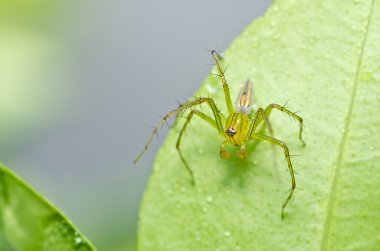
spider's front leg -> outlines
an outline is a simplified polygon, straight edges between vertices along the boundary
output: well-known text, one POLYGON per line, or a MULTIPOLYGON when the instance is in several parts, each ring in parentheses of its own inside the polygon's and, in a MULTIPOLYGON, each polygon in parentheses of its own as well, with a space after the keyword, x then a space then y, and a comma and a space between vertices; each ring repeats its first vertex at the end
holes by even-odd
MULTIPOLYGON (((143 149, 134 161, 133 163, 136 164, 137 162, 147 150, 149 146, 152 141, 154 136, 166 121, 171 117, 177 114, 195 106, 200 105, 203 103, 207 103, 209 105, 213 112, 215 119, 215 123, 220 135, 223 135, 223 126, 221 118, 219 113, 220 113, 214 102, 211 98, 198 98, 198 99, 184 103, 179 105, 179 107, 166 114, 159 122, 153 130, 145 145, 143 149)), ((210 120, 212 120, 211 117, 210 120)))
POLYGON ((248 133, 246 137, 246 140, 249 140, 251 136, 256 130, 257 127, 261 121, 264 121, 264 124, 260 132, 267 126, 271 137, 273 138, 273 131, 271 125, 269 121, 268 116, 262 108, 258 108, 258 109, 255 114, 253 119, 252 120, 248 133))
POLYGON ((303 124, 303 120, 301 117, 287 109, 283 106, 276 104, 271 104, 265 109, 265 113, 267 117, 269 117, 272 110, 275 109, 285 113, 299 121, 300 126, 299 135, 299 139, 302 143, 302 145, 304 145, 306 144, 302 138, 303 124))
POLYGON ((283 148, 286 160, 288 165, 288 169, 291 177, 291 187, 290 192, 288 196, 282 206, 281 214, 281 218, 283 219, 285 214, 284 213, 285 208, 291 199, 293 195, 294 191, 296 187, 296 183, 295 179, 294 172, 291 161, 289 151, 287 145, 283 142, 274 138, 262 134, 256 133, 252 133, 251 138, 251 139, 255 139, 264 140, 273 144, 275 144, 283 148))
POLYGON ((211 51, 211 52, 218 74, 216 74, 220 79, 220 80, 222 83, 225 96, 225 99, 227 107, 229 114, 232 114, 234 111, 230 95, 229 88, 227 81, 225 77, 224 72, 221 67, 220 60, 222 57, 214 50, 211 51))
POLYGON ((211 118, 200 111, 198 110, 192 110, 187 117, 185 122, 179 134, 176 144, 176 149, 178 150, 181 160, 185 166, 190 175, 192 184, 195 185, 195 181, 193 172, 192 170, 183 156, 182 151, 181 153, 180 145, 183 134, 194 114, 198 116, 215 128, 218 129, 217 123, 211 118))

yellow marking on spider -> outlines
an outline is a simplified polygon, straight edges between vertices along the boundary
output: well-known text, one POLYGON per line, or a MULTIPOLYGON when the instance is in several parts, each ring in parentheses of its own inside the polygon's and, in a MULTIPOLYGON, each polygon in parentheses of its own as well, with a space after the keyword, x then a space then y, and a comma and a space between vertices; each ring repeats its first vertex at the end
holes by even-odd
POLYGON ((285 143, 273 137, 273 131, 268 119, 273 109, 276 109, 291 116, 300 123, 299 138, 303 145, 306 145, 302 138, 303 123, 303 119, 283 106, 276 104, 270 104, 265 109, 261 108, 253 109, 252 104, 252 82, 248 79, 242 87, 237 98, 236 108, 233 107, 230 95, 228 84, 221 67, 220 61, 222 57, 213 49, 211 52, 223 89, 228 112, 227 120, 218 108, 212 98, 200 98, 180 104, 179 107, 166 114, 157 124, 141 152, 134 161, 134 165, 138 161, 147 150, 155 134, 169 118, 190 108, 191 112, 187 115, 186 120, 179 134, 176 145, 180 158, 188 172, 193 185, 195 185, 195 181, 193 172, 184 157, 181 151, 180 145, 183 134, 194 115, 196 115, 213 127, 218 130, 219 135, 225 138, 225 140, 220 147, 220 157, 224 159, 230 158, 230 153, 225 149, 225 145, 229 143, 240 148, 237 154, 238 158, 245 159, 247 154, 245 146, 247 141, 256 140, 266 141, 283 149, 291 179, 291 189, 281 209, 281 217, 284 218, 285 208, 291 199, 296 187, 296 182, 288 148, 285 143), (210 117, 202 112, 193 108, 204 103, 208 104, 212 111, 214 117, 210 117), (264 128, 268 129, 270 136, 263 134, 264 128), (253 115, 253 119, 249 119, 249 115, 253 115))

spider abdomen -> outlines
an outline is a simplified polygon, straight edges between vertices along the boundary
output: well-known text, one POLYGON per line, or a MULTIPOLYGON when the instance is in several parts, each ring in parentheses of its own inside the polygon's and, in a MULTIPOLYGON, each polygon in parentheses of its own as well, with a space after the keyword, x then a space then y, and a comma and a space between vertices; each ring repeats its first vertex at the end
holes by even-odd
POLYGON ((233 113, 228 116, 226 123, 225 130, 225 136, 228 141, 232 144, 236 146, 241 145, 243 142, 249 128, 249 120, 247 115, 243 113, 233 113))

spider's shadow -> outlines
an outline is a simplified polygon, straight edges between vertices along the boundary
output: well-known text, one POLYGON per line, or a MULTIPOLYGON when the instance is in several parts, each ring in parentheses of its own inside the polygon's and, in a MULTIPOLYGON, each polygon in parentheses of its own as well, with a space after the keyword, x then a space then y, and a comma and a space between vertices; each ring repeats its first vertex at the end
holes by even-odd
POLYGON ((248 182, 252 182, 250 179, 251 175, 247 175, 253 171, 254 165, 249 155, 250 153, 254 153, 257 146, 258 140, 249 144, 248 144, 246 149, 248 154, 247 159, 243 160, 238 158, 235 154, 239 151, 239 147, 230 148, 229 150, 231 153, 231 158, 227 160, 223 160, 224 164, 224 168, 226 168, 226 173, 222 181, 223 186, 228 187, 232 186, 236 187, 240 189, 244 189, 248 182))

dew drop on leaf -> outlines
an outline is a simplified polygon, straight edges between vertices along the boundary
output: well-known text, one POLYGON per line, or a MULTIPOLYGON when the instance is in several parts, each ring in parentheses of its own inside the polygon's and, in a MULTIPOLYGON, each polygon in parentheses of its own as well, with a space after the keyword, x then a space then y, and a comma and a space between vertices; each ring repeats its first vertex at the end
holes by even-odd
POLYGON ((213 197, 209 195, 208 197, 207 195, 206 201, 210 203, 213 202, 213 197))
POLYGON ((75 243, 78 244, 82 243, 82 241, 81 237, 76 237, 75 239, 75 243))
POLYGON ((82 238, 80 237, 78 232, 75 232, 75 236, 74 240, 76 244, 78 244, 82 243, 82 238))

